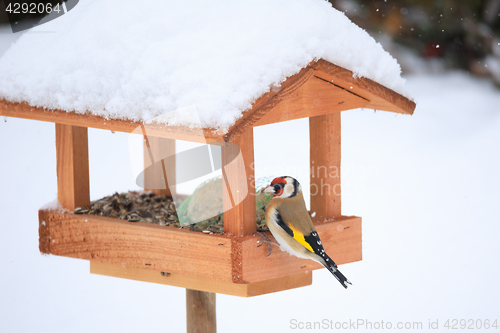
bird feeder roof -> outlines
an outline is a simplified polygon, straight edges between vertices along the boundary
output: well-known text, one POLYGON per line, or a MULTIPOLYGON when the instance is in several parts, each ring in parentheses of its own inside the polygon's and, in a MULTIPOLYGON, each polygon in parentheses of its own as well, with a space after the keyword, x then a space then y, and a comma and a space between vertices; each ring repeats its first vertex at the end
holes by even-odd
POLYGON ((0 59, 0 114, 11 116, 130 132, 145 124, 152 135, 197 141, 227 141, 247 128, 270 123, 362 107, 411 114, 416 106, 405 94, 399 65, 373 38, 324 0, 313 0, 230 2, 203 2, 149 1, 137 7, 137 2, 129 0, 89 0, 78 4, 74 9, 59 18, 32 29, 21 37, 0 59))

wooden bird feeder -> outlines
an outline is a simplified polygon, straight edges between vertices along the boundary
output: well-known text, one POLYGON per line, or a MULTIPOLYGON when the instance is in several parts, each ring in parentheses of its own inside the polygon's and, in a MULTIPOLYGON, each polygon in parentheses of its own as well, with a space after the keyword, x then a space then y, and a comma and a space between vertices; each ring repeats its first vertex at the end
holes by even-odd
MULTIPOLYGON (((89 260, 91 273, 183 287, 194 290, 248 297, 310 285, 312 281, 312 270, 322 268, 319 264, 291 256, 277 249, 267 258, 267 246, 258 247, 256 231, 256 204, 254 196, 238 197, 239 193, 253 193, 255 189, 249 179, 255 176, 250 166, 254 161, 253 127, 308 117, 310 129, 310 166, 341 167, 341 111, 362 108, 382 110, 411 115, 416 107, 414 102, 372 80, 353 76, 353 72, 320 59, 308 65, 297 74, 290 77, 277 88, 260 97, 226 133, 205 128, 203 134, 184 127, 166 127, 160 124, 147 125, 145 164, 149 165, 159 149, 174 151, 174 139, 222 145, 223 185, 231 187, 232 197, 225 192, 223 200, 225 210, 223 214, 225 235, 207 234, 175 228, 90 215, 77 215, 69 211, 39 210, 39 248, 42 253, 89 260), (239 145, 241 158, 233 161, 234 146, 227 143, 239 145), (245 170, 247 178, 241 176, 241 170, 245 170)), ((145 128, 142 123, 120 120, 110 120, 91 115, 32 107, 26 103, 14 103, 0 100, 0 115, 14 117, 54 122, 56 131, 58 198, 61 204, 70 211, 90 204, 87 127, 132 133, 145 128)), ((361 217, 342 215, 340 191, 327 191, 322 195, 311 196, 311 211, 317 212, 313 219, 326 250, 338 264, 362 260, 361 217)), ((340 188, 340 177, 330 178, 324 173, 316 173, 310 177, 311 185, 340 188)), ((145 173, 145 178, 157 177, 151 173, 145 173)), ((169 188, 159 191, 168 194, 169 188)))

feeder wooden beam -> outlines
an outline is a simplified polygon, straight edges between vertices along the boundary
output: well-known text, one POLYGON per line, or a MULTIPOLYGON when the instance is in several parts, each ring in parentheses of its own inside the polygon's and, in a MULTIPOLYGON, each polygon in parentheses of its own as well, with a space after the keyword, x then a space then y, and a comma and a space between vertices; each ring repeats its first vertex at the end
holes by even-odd
MULTIPOLYGON (((241 274, 244 280, 253 282, 276 278, 282 276, 298 274, 299 273, 323 268, 323 266, 311 260, 303 259, 299 259, 283 251, 278 247, 273 246, 273 250, 271 255, 267 257, 268 251, 266 244, 262 245, 256 241, 261 237, 259 235, 255 235, 244 238, 241 243, 241 274)), ((362 237, 361 218, 353 216, 349 217, 344 216, 331 220, 315 224, 316 229, 321 238, 325 250, 338 265, 354 262, 362 260, 362 237)), ((277 243, 272 235, 268 231, 266 234, 270 240, 277 243)))
POLYGON ((330 113, 359 108, 368 108, 412 115, 416 106, 415 102, 369 79, 358 77, 354 77, 353 72, 324 60, 320 60, 312 62, 298 73, 290 77, 278 87, 272 88, 270 92, 262 96, 255 102, 250 110, 245 111, 240 119, 231 127, 226 135, 227 140, 233 142, 241 133, 245 132, 248 128, 282 121, 316 116, 330 113))
POLYGON ((178 274, 230 282, 232 281, 231 240, 217 235, 207 235, 197 232, 191 232, 187 230, 137 222, 127 222, 123 220, 90 215, 67 214, 41 210, 39 214, 40 224, 40 251, 43 253, 104 262, 111 264, 155 270, 178 274))
MULTIPOLYGON (((148 125, 148 135, 160 137, 204 143, 221 142, 235 142, 240 134, 255 126, 353 109, 360 107, 406 114, 413 114, 416 104, 411 100, 369 79, 353 76, 353 72, 322 59, 312 62, 296 74, 291 76, 278 87, 274 87, 255 101, 250 109, 244 112, 240 118, 225 132, 208 128, 202 130, 179 126, 169 126, 153 123, 148 125)), ((90 114, 80 114, 58 110, 49 110, 31 106, 26 103, 9 102, 0 98, 0 115, 11 117, 39 120, 75 126, 90 127, 130 133, 137 133, 142 135, 141 127, 144 123, 125 120, 108 119, 90 114)))
POLYGON ((89 174, 88 145, 88 139, 87 128, 62 124, 55 124, 56 134, 57 177, 58 191, 58 200, 65 209, 73 210, 77 207, 82 207, 90 205, 89 174))
POLYGON ((223 184, 224 232, 237 236, 251 235, 256 232, 256 212, 255 189, 254 183, 255 177, 253 166, 254 166, 254 157, 253 128, 249 128, 246 132, 242 133, 234 143, 227 143, 222 146, 222 160, 223 184))
POLYGON ((331 114, 317 116, 309 118, 310 150, 310 158, 311 210, 314 214, 313 221, 323 221, 326 219, 337 218, 341 216, 341 186, 340 177, 341 155, 341 113, 333 113, 331 114))
MULTIPOLYGON (((141 122, 137 122, 128 120, 110 119, 90 114, 81 114, 59 110, 52 110, 31 106, 25 102, 20 103, 14 102, 9 102, 0 98, 0 116, 37 120, 75 126, 101 129, 120 132, 142 134, 141 126, 145 125, 141 122)), ((160 124, 147 124, 148 135, 164 138, 183 140, 202 143, 219 142, 224 142, 224 134, 217 130, 209 129, 198 130, 194 131, 188 127, 178 126, 170 127, 160 124)))
POLYGON ((261 118, 253 124, 254 127, 264 125, 285 121, 328 114, 335 113, 352 109, 365 107, 371 102, 367 99, 351 91, 335 85, 313 74, 306 82, 292 92, 287 93, 286 97, 280 95, 281 101, 261 118))
MULTIPOLYGON (((39 246, 42 253, 89 260, 111 266, 148 271, 157 273, 164 272, 176 276, 189 277, 195 279, 186 281, 203 281, 198 284, 180 285, 186 288, 221 293, 230 293, 234 291, 236 295, 249 294, 262 291, 270 292, 284 290, 284 286, 293 287, 311 284, 304 278, 288 280, 287 276, 292 276, 323 267, 311 261, 294 257, 274 246, 271 256, 267 257, 268 251, 267 246, 256 243, 260 237, 256 235, 240 237, 228 235, 207 234, 176 228, 122 220, 92 215, 81 215, 48 210, 39 210, 39 246), (248 284, 248 287, 234 286, 248 284), (208 280, 214 282, 209 285, 208 280)), ((315 225, 322 239, 326 251, 339 264, 361 260, 361 217, 343 217, 315 225)), ((179 279, 171 279, 173 285, 177 285, 179 279)), ((272 240, 272 236, 267 232, 268 237, 272 240)))
POLYGON ((416 106, 415 102, 404 96, 370 79, 365 78, 353 75, 353 72, 324 60, 321 59, 316 62, 312 62, 309 67, 314 69, 316 76, 371 101, 366 107, 372 109, 412 115, 416 106))
POLYGON ((171 185, 175 185, 175 140, 144 135, 144 188, 151 191, 156 195, 164 195, 172 197, 172 190, 171 185), (164 160, 168 157, 168 163, 164 160))
POLYGON ((155 271, 151 270, 119 265, 113 265, 97 261, 90 261, 90 272, 93 274, 112 277, 166 285, 179 287, 194 290, 198 290, 215 293, 241 297, 252 297, 307 286, 312 284, 312 271, 305 272, 251 283, 238 283, 226 282, 196 277, 155 271))

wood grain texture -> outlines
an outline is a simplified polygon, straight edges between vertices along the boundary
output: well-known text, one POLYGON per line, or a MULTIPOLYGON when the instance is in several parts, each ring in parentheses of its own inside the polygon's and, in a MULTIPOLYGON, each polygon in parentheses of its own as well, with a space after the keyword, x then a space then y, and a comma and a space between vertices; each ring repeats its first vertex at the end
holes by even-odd
POLYGON ((311 192, 310 203, 311 201, 310 211, 315 213, 312 221, 321 221, 341 217, 341 180, 340 176, 341 156, 341 113, 333 113, 309 118, 310 152, 310 176, 311 192))
MULTIPOLYGON (((309 260, 299 259, 275 247, 271 256, 267 257, 267 247, 256 242, 261 237, 256 235, 241 237, 227 235, 205 234, 187 230, 141 223, 128 222, 116 219, 89 215, 78 215, 56 211, 39 210, 39 246, 41 253, 90 260, 93 273, 171 285, 192 289, 242 296, 254 296, 259 294, 284 290, 311 284, 310 278, 304 274, 323 267, 309 260), (166 279, 157 273, 169 273, 166 279), (236 285, 248 285, 243 288, 236 285)), ((342 217, 331 221, 317 223, 316 227, 326 251, 339 264, 361 260, 361 217, 342 217)))
POLYGON ((217 329, 216 320, 216 295, 215 293, 186 289, 186 307, 187 329, 187 333, 216 333, 217 329))
POLYGON ((351 91, 371 101, 365 108, 368 108, 393 112, 412 115, 416 106, 415 102, 372 80, 360 77, 353 77, 353 72, 321 59, 308 65, 315 70, 315 75, 351 91))
POLYGON ((144 188, 151 191, 157 195, 164 195, 172 197, 172 188, 175 192, 175 187, 170 187, 175 185, 175 158, 175 140, 171 139, 161 138, 145 135, 144 138, 144 188), (165 162, 165 158, 173 156, 173 158, 168 158, 168 163, 165 162))
POLYGON ((302 69, 296 74, 288 77, 286 81, 281 83, 279 87, 272 87, 269 92, 260 97, 252 104, 252 108, 244 112, 240 118, 236 121, 234 125, 230 127, 228 132, 225 136, 225 141, 234 142, 239 136, 250 128, 273 108, 278 105, 281 101, 285 99, 303 84, 312 76, 315 71, 308 67, 302 69))
POLYGON ((56 138, 57 175, 58 195, 58 199, 62 206, 67 209, 73 210, 77 207, 84 207, 90 205, 89 172, 88 147, 88 139, 87 128, 61 124, 55 124, 56 138))
POLYGON ((232 283, 243 283, 242 257, 243 256, 242 251, 243 251, 241 238, 238 236, 233 236, 231 239, 231 249, 232 271, 232 283))
POLYGON ((51 254, 50 250, 51 238, 48 223, 51 213, 49 210, 39 210, 38 214, 39 220, 39 249, 40 253, 45 254, 51 254))
POLYGON ((221 294, 243 297, 251 297, 271 293, 307 286, 312 284, 312 272, 305 272, 289 276, 282 277, 254 283, 234 283, 174 274, 162 274, 156 271, 131 267, 123 267, 119 265, 112 265, 100 262, 90 261, 90 273, 107 276, 139 281, 166 285, 221 294))
POLYGON ((129 222, 117 219, 88 215, 81 215, 41 210, 40 215, 40 249, 43 253, 89 260, 128 267, 133 267, 222 281, 232 282, 231 242, 229 238, 217 235, 208 235, 175 228, 139 223, 129 222))
POLYGON ((256 213, 255 190, 254 185, 255 176, 253 168, 254 158, 253 128, 249 128, 246 132, 242 133, 234 143, 229 143, 222 146, 223 183, 224 231, 227 233, 238 236, 251 235, 256 231, 256 213))
MULTIPOLYGON (((287 80, 260 97, 252 104, 252 108, 244 112, 240 118, 231 126, 227 132, 211 129, 205 129, 201 132, 185 127, 170 127, 159 124, 148 125, 148 134, 153 136, 205 143, 216 142, 233 142, 243 133, 253 126, 274 108, 287 99, 296 97, 293 93, 312 78, 316 80, 320 78, 370 101, 371 102, 363 107, 406 114, 412 114, 416 106, 415 102, 369 79, 358 77, 354 78, 352 72, 321 59, 301 69, 297 74, 290 76, 287 80)), ((98 128, 130 133, 135 132, 142 124, 134 121, 106 119, 101 117, 58 110, 48 110, 30 106, 26 103, 8 102, 0 98, 0 115, 53 122, 71 125, 98 128)), ((262 120, 262 124, 302 116, 298 113, 291 115, 282 115, 290 111, 282 110, 266 120, 262 120)), ((316 103, 323 104, 331 104, 337 92, 332 95, 316 96, 316 103)), ((306 103, 314 110, 309 112, 321 112, 315 104, 315 99, 312 99, 312 103, 306 103)), ((332 108, 329 112, 338 112, 338 109, 332 108)), ((296 107, 294 112, 299 112, 300 108, 296 107)))
MULTIPOLYGON (((44 121, 76 126, 95 128, 128 133, 134 133, 142 135, 141 127, 143 123, 130 120, 107 119, 102 117, 89 114, 78 114, 74 112, 67 112, 59 110, 47 110, 43 108, 31 106, 24 102, 23 103, 9 102, 0 98, 0 115, 11 117, 44 121)), ((202 143, 219 142, 224 142, 224 132, 212 129, 194 130, 188 127, 176 126, 170 126, 154 124, 147 124, 148 135, 158 137, 183 140, 202 143)))
POLYGON ((369 104, 369 100, 363 98, 347 90, 315 76, 311 76, 303 85, 291 93, 254 124, 252 126, 258 126, 285 121, 334 113, 338 113, 342 111, 365 107, 369 104))
POLYGON ((246 297, 251 297, 271 293, 293 289, 305 286, 308 286, 312 284, 312 271, 302 272, 297 274, 289 275, 257 282, 244 284, 247 286, 247 293, 246 297))
MULTIPOLYGON (((268 93, 264 95, 253 104, 251 109, 244 112, 242 117, 231 127, 226 135, 226 141, 233 141, 248 128, 269 123, 272 121, 282 121, 292 115, 272 116, 273 119, 259 121, 272 111, 276 107, 291 98, 296 98, 296 94, 292 94, 310 80, 318 79, 322 79, 359 96, 371 102, 361 107, 407 114, 412 114, 416 106, 415 102, 369 79, 358 77, 354 78, 352 71, 342 68, 322 59, 319 60, 311 62, 308 66, 282 83, 280 88, 274 88, 268 93)), ((322 101, 315 101, 320 105, 324 103, 332 103, 327 101, 323 101, 324 98, 333 99, 334 96, 324 95, 317 98, 322 101)), ((299 116, 300 109, 297 105, 291 109, 296 109, 295 117, 299 116)), ((281 109, 275 113, 281 114, 291 111, 281 109)), ((328 112, 338 112, 339 110, 332 109, 328 112)), ((308 105, 315 110, 313 98, 313 106, 308 105)), ((353 109, 360 106, 353 105, 353 109)), ((321 112, 312 115, 322 114, 321 112)), ((336 90, 334 94, 338 94, 336 90)))
MULTIPOLYGON (((324 268, 321 265, 310 260, 304 259, 300 259, 287 253, 274 246, 272 253, 269 257, 265 257, 268 253, 268 248, 265 244, 261 246, 257 242, 261 236, 258 235, 246 237, 242 242, 242 266, 243 282, 251 283, 288 275, 292 275, 317 269, 324 268)), ((334 220, 316 224, 316 228, 325 249, 328 254, 338 265, 346 263, 362 260, 361 217, 342 217, 334 220)), ((276 242, 270 233, 265 232, 272 241, 276 242)))

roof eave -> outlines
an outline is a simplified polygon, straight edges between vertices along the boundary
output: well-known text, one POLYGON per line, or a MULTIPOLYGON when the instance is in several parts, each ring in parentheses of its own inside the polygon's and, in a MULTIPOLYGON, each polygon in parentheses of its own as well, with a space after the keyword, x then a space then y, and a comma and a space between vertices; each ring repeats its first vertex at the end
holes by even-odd
MULTIPOLYGON (((353 72, 324 60, 320 60, 312 62, 298 73, 290 77, 277 88, 274 88, 266 94, 262 96, 254 103, 252 108, 244 112, 242 116, 229 130, 224 139, 231 142, 235 141, 240 134, 252 127, 258 126, 260 120, 270 112, 274 108, 291 96, 293 92, 297 90, 307 82, 314 78, 318 78, 330 83, 337 87, 345 90, 367 101, 363 106, 363 108, 393 112, 412 115, 416 106, 415 102, 396 92, 370 79, 359 77, 354 77, 353 72)), ((352 110, 360 106, 352 106, 352 110)))

